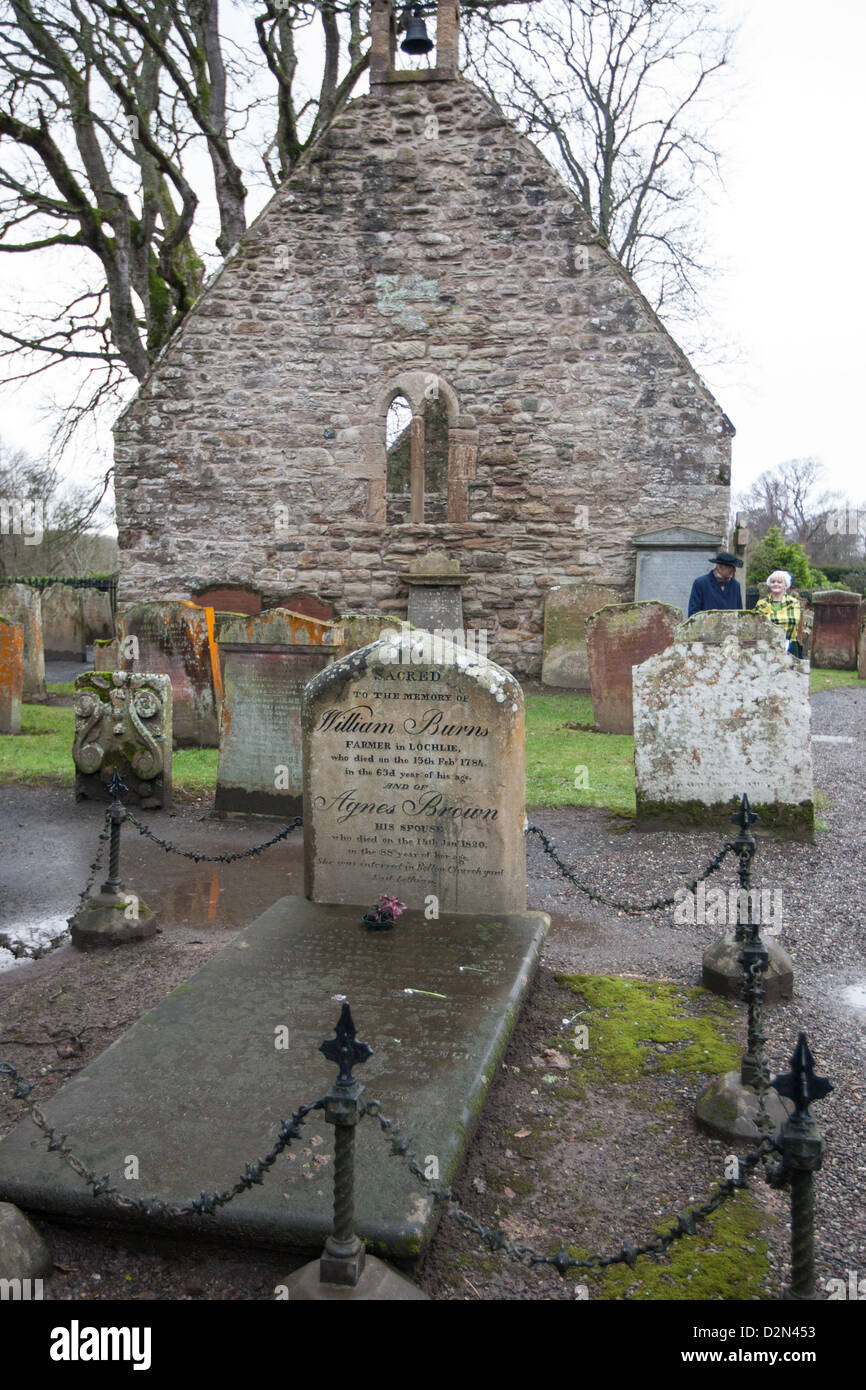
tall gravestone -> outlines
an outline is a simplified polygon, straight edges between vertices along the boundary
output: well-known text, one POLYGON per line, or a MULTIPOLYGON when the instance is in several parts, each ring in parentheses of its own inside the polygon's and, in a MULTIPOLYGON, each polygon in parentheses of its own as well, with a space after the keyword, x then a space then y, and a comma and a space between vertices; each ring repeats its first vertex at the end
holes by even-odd
POLYGON ((722 540, 720 535, 683 526, 672 526, 638 534, 632 538, 636 553, 634 597, 636 601, 659 601, 679 608, 686 614, 692 585, 696 578, 707 573, 709 560, 718 550, 722 540))
POLYGON ((82 662, 86 660, 86 637, 82 602, 80 592, 75 586, 68 584, 56 584, 42 591, 42 623, 45 658, 49 661, 69 661, 82 662))
POLYGON ((594 720, 601 731, 610 733, 629 734, 633 733, 632 668, 670 645, 675 629, 684 616, 680 610, 664 603, 648 601, 629 604, 609 605, 592 615, 587 622, 586 630, 594 720))
POLYGON ((441 912, 519 912, 525 908, 524 787, 524 700, 518 681, 501 668, 443 640, 436 645, 430 633, 404 630, 400 637, 382 639, 322 671, 307 688, 304 701, 305 893, 316 902, 374 904, 383 892, 397 897, 411 908, 423 908, 432 894, 441 912))
POLYGON ((23 697, 25 701, 39 702, 46 700, 44 654, 40 592, 36 587, 22 584, 0 586, 0 615, 23 631, 23 697))
POLYGON ((573 690, 590 690, 589 661, 586 642, 586 622, 591 615, 604 606, 618 602, 621 596, 612 588, 587 582, 578 582, 555 586, 547 594, 545 603, 542 678, 543 684, 573 690))
POLYGON ((20 734, 23 693, 24 641, 22 629, 0 617, 0 734, 20 734))
POLYGON ((861 622, 859 636, 858 659, 858 678, 862 680, 866 680, 866 604, 861 609, 861 622))
POLYGON ((433 632, 453 633, 463 631, 462 586, 468 576, 461 573, 459 561, 442 552, 431 552, 412 560, 406 578, 409 591, 407 619, 410 625, 433 632))
POLYGON ((173 695, 173 734, 175 746, 219 747, 219 712, 222 696, 222 683, 217 645, 214 638, 214 612, 182 600, 135 604, 124 610, 117 621, 124 669, 135 673, 164 674, 170 676, 173 695))
POLYGON ((813 830, 809 663, 787 654, 784 630, 752 611, 710 611, 696 614, 675 630, 673 644, 633 670, 636 793, 639 822, 693 824, 725 821, 745 791, 764 828, 809 838, 813 830))
POLYGON ((223 625, 219 638, 220 654, 225 658, 224 685, 215 809, 224 812, 268 814, 290 817, 301 813, 303 794, 301 703, 304 687, 333 657, 343 638, 342 628, 281 609, 272 609, 254 617, 238 618, 223 625))
POLYGON ((858 593, 835 589, 815 590, 812 597, 814 611, 811 650, 813 666, 830 669, 856 670, 861 597, 858 593))
POLYGON ((95 587, 86 587, 78 591, 81 601, 86 640, 89 645, 97 640, 110 640, 114 635, 114 621, 110 594, 95 587))
POLYGON ((75 719, 73 758, 76 768, 75 799, 107 800, 107 785, 116 770, 128 789, 125 800, 143 807, 170 808, 172 779, 172 703, 170 678, 166 675, 135 674, 119 671, 108 673, 86 672, 76 678, 73 704, 75 719))

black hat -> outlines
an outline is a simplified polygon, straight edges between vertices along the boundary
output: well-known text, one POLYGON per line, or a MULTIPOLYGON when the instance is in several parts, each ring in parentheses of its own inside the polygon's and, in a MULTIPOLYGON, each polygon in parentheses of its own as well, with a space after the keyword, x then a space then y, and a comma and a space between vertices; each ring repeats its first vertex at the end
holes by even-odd
POLYGON ((743 567, 743 560, 729 552, 721 551, 710 561, 715 564, 722 564, 739 568, 743 567))

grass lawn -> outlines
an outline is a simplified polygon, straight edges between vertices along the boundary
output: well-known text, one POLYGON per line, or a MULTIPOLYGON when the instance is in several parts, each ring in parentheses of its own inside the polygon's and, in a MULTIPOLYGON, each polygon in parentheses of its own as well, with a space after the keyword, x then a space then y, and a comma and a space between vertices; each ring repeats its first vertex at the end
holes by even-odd
MULTIPOLYGON (((590 697, 570 694, 547 695, 529 694, 526 699, 526 798, 528 806, 601 806, 630 817, 635 809, 633 737, 625 735, 608 735, 565 726, 594 723, 590 697)), ((21 736, 0 736, 0 781, 71 787, 75 779, 71 755, 74 727, 73 710, 68 706, 29 705, 24 705, 21 736)), ((217 749, 186 749, 175 752, 173 760, 173 785, 178 793, 188 796, 208 794, 216 788, 217 749)), ((811 690, 837 689, 858 684, 857 672, 812 670, 811 690)), ((71 695, 72 683, 49 685, 50 694, 71 695)))

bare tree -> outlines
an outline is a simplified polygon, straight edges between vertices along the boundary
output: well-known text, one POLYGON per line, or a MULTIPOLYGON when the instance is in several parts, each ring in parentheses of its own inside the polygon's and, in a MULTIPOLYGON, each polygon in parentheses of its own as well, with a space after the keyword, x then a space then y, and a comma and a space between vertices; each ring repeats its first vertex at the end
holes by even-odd
POLYGON ((718 177, 718 156, 709 133, 717 105, 710 110, 705 99, 728 67, 734 33, 722 23, 712 0, 547 0, 505 20, 483 12, 473 16, 470 71, 500 104, 507 115, 550 154, 574 190, 602 240, 633 275, 656 310, 674 317, 693 317, 698 307, 699 291, 708 273, 699 223, 711 181, 718 177))
POLYGON ((799 543, 817 564, 842 564, 857 560, 864 552, 863 526, 858 526, 858 516, 866 517, 866 505, 859 510, 849 504, 841 492, 821 489, 825 469, 816 457, 787 460, 775 469, 764 470, 735 505, 746 513, 754 539, 759 540, 775 525, 787 540, 799 543))
POLYGON ((35 459, 21 449, 10 448, 0 441, 0 577, 80 572, 95 550, 104 550, 108 540, 97 533, 96 526, 109 519, 105 514, 105 501, 113 470, 108 470, 95 487, 71 484, 61 479, 58 466, 44 459, 35 459))

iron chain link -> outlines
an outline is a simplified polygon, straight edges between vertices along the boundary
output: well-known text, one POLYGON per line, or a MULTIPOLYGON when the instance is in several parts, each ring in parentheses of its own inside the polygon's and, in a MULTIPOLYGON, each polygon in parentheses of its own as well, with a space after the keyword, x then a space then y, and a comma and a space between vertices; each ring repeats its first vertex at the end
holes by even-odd
POLYGON ((181 849, 156 835, 147 824, 141 821, 130 811, 126 808, 126 819, 144 836, 167 852, 171 852, 195 862, 230 863, 257 855, 288 837, 292 832, 302 826, 302 817, 297 817, 289 824, 279 831, 270 839, 258 845, 239 852, 216 855, 208 855, 203 853, 181 849))

